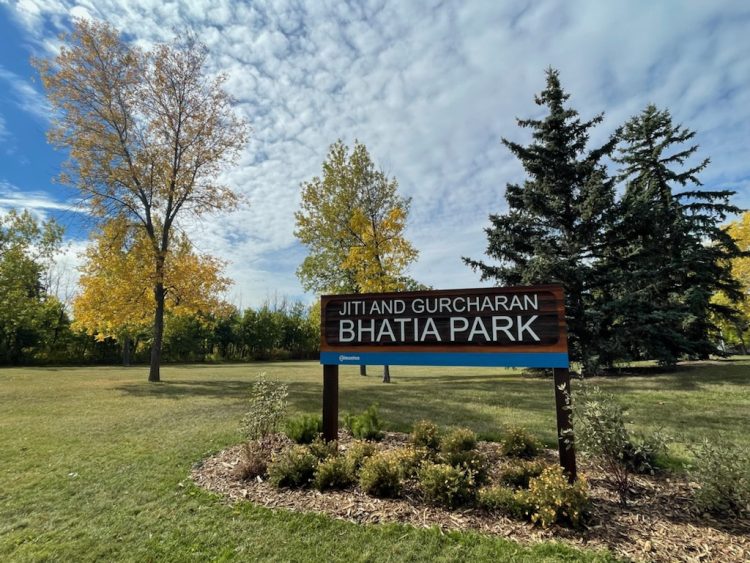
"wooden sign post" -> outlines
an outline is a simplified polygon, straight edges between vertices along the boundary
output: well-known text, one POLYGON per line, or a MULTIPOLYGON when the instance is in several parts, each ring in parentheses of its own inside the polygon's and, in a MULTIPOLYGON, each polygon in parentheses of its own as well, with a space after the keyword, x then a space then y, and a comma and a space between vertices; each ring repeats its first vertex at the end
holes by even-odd
POLYGON ((368 294, 330 295, 321 297, 321 363, 324 367, 323 414, 324 439, 335 440, 338 435, 338 365, 406 365, 475 366, 553 368, 560 461, 572 482, 576 477, 575 452, 572 443, 569 364, 563 290, 560 285, 368 294))

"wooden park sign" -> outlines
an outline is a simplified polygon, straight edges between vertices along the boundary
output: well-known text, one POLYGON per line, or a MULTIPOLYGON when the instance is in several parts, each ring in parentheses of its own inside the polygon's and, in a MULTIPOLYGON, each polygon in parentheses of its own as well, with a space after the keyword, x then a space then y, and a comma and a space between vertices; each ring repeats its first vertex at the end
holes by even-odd
POLYGON ((479 366, 553 368, 557 413, 558 441, 561 464, 572 480, 576 474, 575 453, 570 441, 572 430, 568 406, 570 394, 569 365, 563 289, 558 285, 342 295, 329 295, 321 297, 321 363, 324 367, 323 412, 324 438, 335 441, 338 434, 338 365, 400 365, 479 366))

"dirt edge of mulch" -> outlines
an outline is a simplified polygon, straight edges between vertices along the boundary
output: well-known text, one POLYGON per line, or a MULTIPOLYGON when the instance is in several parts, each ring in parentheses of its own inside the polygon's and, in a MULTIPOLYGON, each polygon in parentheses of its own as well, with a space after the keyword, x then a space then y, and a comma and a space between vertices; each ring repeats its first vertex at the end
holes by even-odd
MULTIPOLYGON (((356 488, 343 491, 328 491, 279 489, 260 479, 244 481, 235 477, 235 468, 241 460, 242 445, 236 445, 196 464, 190 475, 198 486, 222 495, 231 502, 246 500, 268 508, 317 513, 360 524, 399 523, 420 527, 436 527, 445 531, 471 531, 502 537, 525 544, 547 541, 559 541, 577 548, 608 549, 618 556, 640 561, 733 562, 750 562, 750 520, 745 518, 721 519, 696 512, 691 502, 693 486, 683 479, 662 476, 650 477, 637 476, 633 482, 632 497, 627 507, 619 507, 615 493, 607 487, 602 475, 583 462, 580 471, 587 477, 592 504, 592 519, 582 532, 559 527, 544 530, 527 523, 475 508, 466 508, 453 511, 424 503, 417 493, 408 491, 399 499, 379 499, 371 497, 356 488)), ((499 443, 479 442, 478 449, 487 456, 495 472, 499 472, 507 461, 499 452, 499 443)), ((408 434, 387 433, 381 444, 385 450, 408 444, 408 434)), ((338 447, 344 452, 353 439, 342 431, 338 447)), ((276 438, 278 451, 290 443, 284 435, 276 438)), ((544 451, 543 456, 550 462, 556 462, 556 451, 544 451)))

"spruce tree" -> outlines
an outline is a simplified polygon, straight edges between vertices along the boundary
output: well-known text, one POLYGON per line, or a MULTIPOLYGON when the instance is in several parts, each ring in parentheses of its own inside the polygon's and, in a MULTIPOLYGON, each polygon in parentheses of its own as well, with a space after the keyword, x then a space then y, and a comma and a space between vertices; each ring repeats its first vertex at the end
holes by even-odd
POLYGON ((603 311, 612 322, 608 348, 612 354, 629 359, 654 358, 664 365, 674 364, 680 356, 703 358, 716 351, 709 337, 712 327, 710 312, 722 316, 731 314, 731 307, 709 301, 714 292, 723 291, 731 300, 740 298, 738 283, 732 278, 730 259, 741 254, 734 240, 720 226, 729 215, 740 211, 728 202, 734 191, 704 191, 697 176, 709 163, 708 159, 695 161, 698 145, 689 145, 696 134, 680 125, 673 125, 670 113, 650 105, 626 124, 621 132, 622 145, 615 160, 621 165, 621 177, 626 186, 602 271, 607 272, 611 290, 603 311))
POLYGON ((594 301, 600 293, 597 289, 593 265, 602 251, 602 244, 614 203, 613 180, 608 177, 603 161, 615 149, 616 137, 612 136, 604 145, 588 150, 590 130, 603 120, 601 113, 588 121, 581 120, 577 111, 566 106, 569 95, 562 89, 557 70, 548 69, 546 73, 546 87, 535 99, 536 104, 545 108, 548 113, 540 119, 518 119, 518 126, 532 130, 533 142, 525 146, 505 139, 501 142, 519 159, 527 175, 523 185, 507 184, 505 193, 508 209, 506 213, 490 215, 491 226, 486 229, 488 240, 486 255, 499 262, 493 265, 464 257, 464 262, 481 273, 482 280, 492 279, 499 285, 563 283, 566 295, 566 310, 572 359, 584 361, 584 369, 589 370, 595 362, 596 338, 600 321, 594 301))

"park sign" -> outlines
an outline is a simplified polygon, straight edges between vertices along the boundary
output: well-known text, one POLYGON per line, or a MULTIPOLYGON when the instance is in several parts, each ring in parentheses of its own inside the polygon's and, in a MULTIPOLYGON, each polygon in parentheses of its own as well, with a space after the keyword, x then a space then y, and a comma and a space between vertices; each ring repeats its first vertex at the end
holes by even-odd
POLYGON ((321 365, 407 365, 494 366, 545 368, 565 368, 569 367, 563 291, 560 285, 537 286, 365 294, 327 295, 321 298, 321 365))

